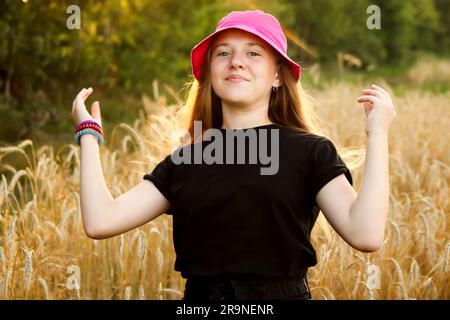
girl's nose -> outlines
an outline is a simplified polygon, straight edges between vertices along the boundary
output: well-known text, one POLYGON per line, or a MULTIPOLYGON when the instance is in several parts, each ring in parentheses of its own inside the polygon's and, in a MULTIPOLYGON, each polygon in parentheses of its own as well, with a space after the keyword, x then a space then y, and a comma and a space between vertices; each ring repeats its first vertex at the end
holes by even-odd
POLYGON ((240 53, 235 52, 231 54, 230 63, 229 62, 230 67, 239 67, 243 66, 242 57, 240 53))

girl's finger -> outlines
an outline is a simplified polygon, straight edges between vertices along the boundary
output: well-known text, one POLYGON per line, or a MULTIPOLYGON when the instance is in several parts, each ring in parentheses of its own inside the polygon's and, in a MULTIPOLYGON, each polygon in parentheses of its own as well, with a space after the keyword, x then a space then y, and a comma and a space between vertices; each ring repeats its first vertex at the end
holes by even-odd
POLYGON ((383 94, 388 100, 388 101, 392 102, 392 101, 389 94, 386 90, 381 87, 374 84, 373 83, 371 87, 377 90, 383 94))
POLYGON ((384 94, 383 96, 382 93, 377 90, 371 89, 364 89, 363 92, 365 94, 367 94, 375 96, 379 98, 384 98, 384 94))
POLYGON ((373 84, 370 86, 381 91, 381 92, 385 92, 383 93, 388 94, 388 92, 383 88, 375 84, 373 84))
POLYGON ((87 88, 89 89, 83 88, 77 96, 75 100, 76 103, 84 103, 87 98, 93 91, 92 87, 87 88))
POLYGON ((84 88, 81 90, 80 91, 76 96, 75 101, 80 97, 81 97, 86 89, 84 88))
POLYGON ((101 117, 100 113, 100 109, 99 102, 98 101, 94 101, 96 102, 92 103, 91 108, 91 112, 93 117, 97 119, 100 119, 101 117))
POLYGON ((374 107, 373 104, 372 105, 369 101, 368 103, 364 103, 364 108, 366 116, 367 118, 374 107))
POLYGON ((375 104, 376 102, 380 102, 380 101, 377 97, 369 95, 366 95, 362 96, 358 98, 357 99, 358 102, 371 102, 375 104))
POLYGON ((84 91, 83 95, 83 99, 86 100, 87 98, 93 91, 92 87, 90 87, 84 91))

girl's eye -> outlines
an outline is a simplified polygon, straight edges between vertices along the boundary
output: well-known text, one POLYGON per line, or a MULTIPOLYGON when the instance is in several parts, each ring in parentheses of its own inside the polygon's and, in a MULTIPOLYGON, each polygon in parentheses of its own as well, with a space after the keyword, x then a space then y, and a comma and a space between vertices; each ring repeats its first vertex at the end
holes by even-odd
MULTIPOLYGON (((258 56, 260 55, 256 52, 250 52, 251 56, 258 56)), ((222 54, 228 54, 228 52, 221 52, 216 55, 221 56, 226 56, 222 54)))

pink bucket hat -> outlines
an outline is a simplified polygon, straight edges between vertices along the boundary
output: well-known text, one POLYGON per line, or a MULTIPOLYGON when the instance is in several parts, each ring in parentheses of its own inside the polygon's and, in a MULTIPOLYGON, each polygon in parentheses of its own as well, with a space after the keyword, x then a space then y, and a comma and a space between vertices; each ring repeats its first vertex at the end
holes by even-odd
POLYGON ((301 69, 298 64, 288 57, 287 52, 287 40, 278 20, 275 17, 260 10, 248 11, 233 11, 221 19, 217 25, 216 30, 201 41, 191 50, 191 57, 192 71, 196 79, 200 81, 203 63, 206 61, 206 54, 213 36, 219 32, 227 29, 234 28, 240 29, 256 35, 265 41, 270 45, 286 59, 290 66, 296 80, 300 79, 301 69))

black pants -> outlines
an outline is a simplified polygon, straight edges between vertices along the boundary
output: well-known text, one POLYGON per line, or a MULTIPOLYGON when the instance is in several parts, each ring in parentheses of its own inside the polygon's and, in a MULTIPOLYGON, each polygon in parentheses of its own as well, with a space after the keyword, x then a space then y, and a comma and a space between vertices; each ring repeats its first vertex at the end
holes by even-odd
POLYGON ((183 300, 188 301, 217 300, 307 300, 311 299, 311 295, 306 274, 304 276, 287 279, 262 279, 243 277, 205 277, 187 278, 183 300))

